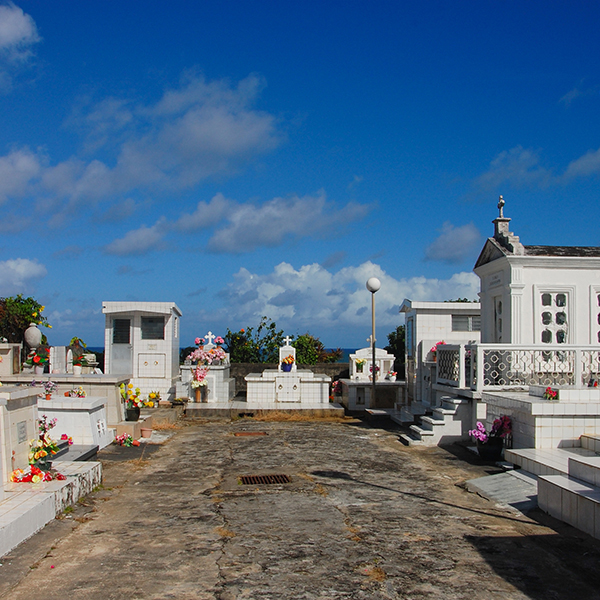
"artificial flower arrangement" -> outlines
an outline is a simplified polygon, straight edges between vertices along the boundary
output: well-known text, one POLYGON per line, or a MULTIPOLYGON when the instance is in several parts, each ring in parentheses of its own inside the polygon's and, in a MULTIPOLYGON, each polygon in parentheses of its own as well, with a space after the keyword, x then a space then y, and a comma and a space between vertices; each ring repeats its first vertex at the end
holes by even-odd
POLYGON ((126 409, 141 408, 144 403, 140 397, 140 388, 134 388, 133 383, 129 383, 126 387, 123 382, 120 386, 120 393, 121 397, 126 404, 126 409))
POLYGON ((512 433, 512 429, 511 418, 505 415, 495 419, 489 433, 487 431, 482 423, 478 421, 475 429, 469 431, 468 433, 480 443, 487 443, 490 438, 505 438, 512 433))
POLYGON ((433 355, 435 357, 437 353, 438 347, 442 345, 446 345, 446 342, 442 340, 438 342, 430 349, 430 351, 433 355))
POLYGON ((192 368, 193 378, 192 377, 191 387, 194 389, 200 388, 202 386, 206 386, 207 384, 206 377, 208 373, 208 369, 199 365, 195 368, 196 369, 192 368))
POLYGON ((68 443, 68 445, 73 445, 73 441, 72 437, 68 436, 67 434, 63 433, 61 436, 61 441, 67 441, 68 443))
POLYGON ((32 350, 25 361, 25 365, 30 367, 41 366, 45 366, 49 361, 49 350, 46 348, 37 348, 36 350, 32 350))
POLYGON ((60 473, 52 473, 49 471, 43 471, 34 465, 30 465, 24 469, 17 469, 12 472, 10 479, 11 482, 18 483, 37 483, 45 481, 58 480, 66 480, 66 476, 60 473))
POLYGON ((386 375, 385 378, 387 380, 391 380, 397 376, 397 372, 392 371, 394 370, 389 370, 386 375))
POLYGON ((73 366, 78 366, 83 367, 88 366, 88 363, 86 357, 82 353, 82 355, 74 357, 72 362, 73 366))
POLYGON ((200 346, 191 353, 187 358, 187 359, 200 365, 207 365, 221 361, 226 359, 226 354, 220 347, 212 348, 207 350, 202 346, 200 346))
POLYGON ((58 387, 58 384, 49 380, 49 381, 43 383, 43 386, 46 394, 51 394, 57 391, 58 387))
POLYGON ((335 395, 341 395, 342 393, 342 382, 339 380, 337 380, 332 383, 332 394, 335 395))
POLYGON ((282 364, 286 364, 290 365, 294 363, 295 360, 293 355, 289 354, 291 355, 289 355, 282 359, 282 364))
POLYGON ((79 397, 81 398, 86 397, 86 393, 82 386, 79 386, 79 387, 71 389, 71 390, 64 393, 65 397, 79 397))
POLYGON ((160 392, 158 391, 151 391, 148 395, 148 399, 144 402, 144 406, 152 408, 153 407, 158 404, 161 398, 160 397, 160 392))
MULTIPOLYGON (((380 370, 379 366, 375 365, 375 371, 377 374, 380 370)), ((371 374, 373 371, 373 367, 371 364, 370 369, 371 374)))
POLYGON ((547 400, 554 400, 558 401, 559 399, 559 392, 558 390, 554 390, 549 386, 548 386, 545 391, 543 395, 543 398, 547 400))
POLYGON ((29 464, 34 465, 40 462, 46 462, 48 456, 58 453, 59 449, 55 441, 49 436, 49 431, 56 426, 57 420, 56 418, 49 420, 46 415, 43 415, 39 421, 39 438, 30 441, 29 464))
POLYGON ((217 336, 214 341, 214 343, 218 346, 219 346, 224 343, 224 339, 220 336, 217 336))
POLYGON ((126 447, 137 446, 141 445, 139 441, 133 439, 131 435, 126 433, 124 433, 115 437, 115 442, 120 445, 126 447))

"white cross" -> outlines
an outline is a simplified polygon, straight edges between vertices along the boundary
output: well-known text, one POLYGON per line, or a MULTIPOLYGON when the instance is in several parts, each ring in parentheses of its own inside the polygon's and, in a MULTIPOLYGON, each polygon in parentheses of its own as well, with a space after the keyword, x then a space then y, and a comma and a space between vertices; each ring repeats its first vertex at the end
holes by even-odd
POLYGON ((208 344, 212 344, 212 340, 215 339, 216 336, 211 333, 213 332, 209 331, 208 334, 203 338, 208 340, 208 344))
POLYGON ((291 341, 292 341, 292 337, 291 339, 289 335, 284 338, 284 343, 285 341, 286 346, 289 346, 291 341))

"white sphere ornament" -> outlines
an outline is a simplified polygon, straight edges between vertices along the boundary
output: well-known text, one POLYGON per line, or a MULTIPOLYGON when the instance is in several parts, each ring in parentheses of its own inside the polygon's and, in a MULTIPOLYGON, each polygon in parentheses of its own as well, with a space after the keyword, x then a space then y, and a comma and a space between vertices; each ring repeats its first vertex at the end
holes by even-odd
POLYGON ((375 277, 372 277, 367 280, 366 285, 367 288, 369 292, 373 293, 377 292, 380 288, 381 287, 381 283, 379 279, 375 277))

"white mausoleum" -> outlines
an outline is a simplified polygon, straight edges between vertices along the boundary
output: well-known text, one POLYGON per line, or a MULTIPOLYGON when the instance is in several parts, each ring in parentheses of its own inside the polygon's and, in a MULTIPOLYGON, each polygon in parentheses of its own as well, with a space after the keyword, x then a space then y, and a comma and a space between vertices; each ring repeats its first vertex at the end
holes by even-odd
POLYGON ((179 372, 180 320, 182 313, 175 303, 169 302, 103 302, 103 312, 106 316, 105 329, 105 369, 107 374, 130 374, 133 385, 140 388, 142 397, 152 391, 159 391, 163 399, 174 399, 179 372))

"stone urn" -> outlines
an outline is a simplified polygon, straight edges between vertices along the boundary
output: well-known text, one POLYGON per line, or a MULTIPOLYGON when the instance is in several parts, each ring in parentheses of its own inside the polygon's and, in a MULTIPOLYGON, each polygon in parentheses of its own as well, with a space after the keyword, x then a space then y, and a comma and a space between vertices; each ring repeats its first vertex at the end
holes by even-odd
POLYGON ((40 346, 42 339, 42 333, 39 329, 36 323, 30 323, 30 326, 25 330, 24 335, 24 339, 30 348, 35 349, 40 346))

